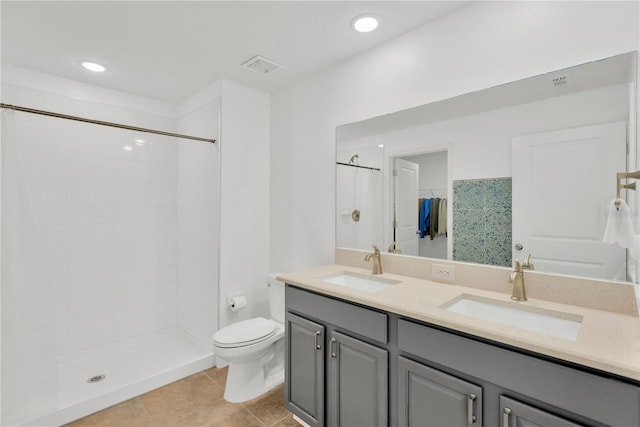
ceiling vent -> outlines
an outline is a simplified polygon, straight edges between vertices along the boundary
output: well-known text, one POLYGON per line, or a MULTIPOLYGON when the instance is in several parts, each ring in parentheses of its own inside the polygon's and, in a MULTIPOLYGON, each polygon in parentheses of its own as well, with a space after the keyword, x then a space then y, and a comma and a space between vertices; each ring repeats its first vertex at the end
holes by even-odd
POLYGON ((257 55, 241 65, 261 74, 268 74, 282 66, 264 57, 257 55))

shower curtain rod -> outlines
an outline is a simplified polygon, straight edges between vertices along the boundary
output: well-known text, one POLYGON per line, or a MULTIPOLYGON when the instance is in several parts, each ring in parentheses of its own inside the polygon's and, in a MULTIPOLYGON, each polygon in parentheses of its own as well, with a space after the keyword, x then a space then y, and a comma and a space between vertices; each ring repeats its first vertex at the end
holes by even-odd
POLYGON ((380 168, 378 168, 363 166, 357 165, 344 163, 340 162, 336 162, 337 165, 341 165, 346 166, 360 168, 372 170, 380 171, 380 168))
POLYGON ((8 109, 52 117, 60 118, 93 124, 112 127, 129 130, 162 135, 212 143, 216 143, 216 139, 211 139, 181 134, 133 126, 110 122, 91 119, 41 110, 0 103, 0 108, 8 109))

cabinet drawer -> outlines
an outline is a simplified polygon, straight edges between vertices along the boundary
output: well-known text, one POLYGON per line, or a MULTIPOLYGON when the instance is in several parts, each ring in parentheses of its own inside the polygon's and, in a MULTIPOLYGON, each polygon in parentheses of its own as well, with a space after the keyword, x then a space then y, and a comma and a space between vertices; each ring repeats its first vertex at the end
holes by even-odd
POLYGON ((398 321, 398 347, 400 351, 411 354, 452 370, 489 382, 547 404, 548 409, 556 407, 574 414, 609 425, 623 427, 640 425, 640 393, 637 387, 612 379, 603 377, 532 356, 523 354, 420 324, 402 319, 398 321))
POLYGON ((297 312, 306 317, 311 317, 347 330, 351 332, 384 344, 388 343, 388 321, 387 314, 352 304, 287 285, 285 292, 285 302, 287 311, 297 312))
POLYGON ((547 426, 560 427, 586 427, 580 424, 577 424, 559 417, 547 412, 504 396, 500 396, 501 427, 516 427, 520 426, 535 427, 547 426))

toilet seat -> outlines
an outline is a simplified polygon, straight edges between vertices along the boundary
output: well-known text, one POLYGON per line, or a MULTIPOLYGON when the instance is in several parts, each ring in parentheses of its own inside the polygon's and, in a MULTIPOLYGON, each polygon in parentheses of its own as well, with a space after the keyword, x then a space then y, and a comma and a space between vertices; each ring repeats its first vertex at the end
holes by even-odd
POLYGON ((214 334, 213 338, 215 346, 222 348, 230 348, 247 346, 253 344, 263 341, 274 335, 277 329, 276 323, 270 320, 259 317, 238 322, 223 328, 214 334))

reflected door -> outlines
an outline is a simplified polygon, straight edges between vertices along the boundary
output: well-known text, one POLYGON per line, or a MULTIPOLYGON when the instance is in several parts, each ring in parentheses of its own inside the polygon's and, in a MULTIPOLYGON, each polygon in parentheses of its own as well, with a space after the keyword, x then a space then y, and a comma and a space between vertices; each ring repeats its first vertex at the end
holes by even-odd
POLYGON ((395 231, 396 247, 401 250, 403 254, 418 256, 418 228, 419 214, 418 207, 419 165, 396 157, 394 166, 395 196, 395 220, 394 225, 395 231))
POLYGON ((615 196, 616 172, 626 170, 626 123, 610 123, 522 136, 513 139, 513 259, 524 260, 530 252, 536 270, 547 272, 600 278, 614 280, 626 280, 626 252, 621 246, 602 243, 610 202, 615 196))

